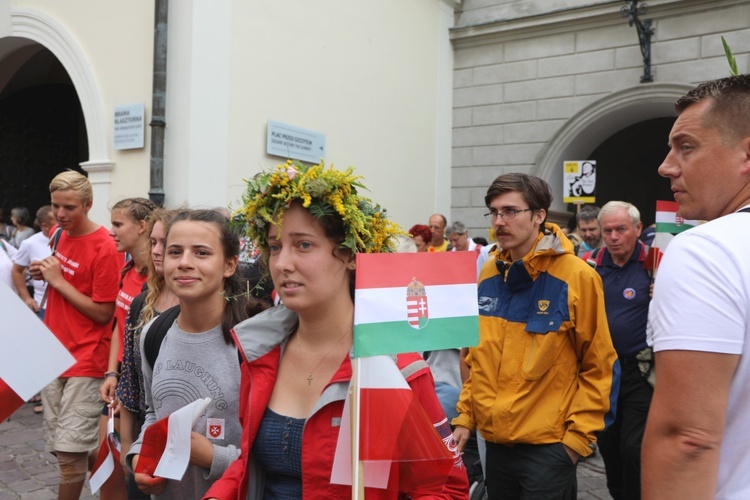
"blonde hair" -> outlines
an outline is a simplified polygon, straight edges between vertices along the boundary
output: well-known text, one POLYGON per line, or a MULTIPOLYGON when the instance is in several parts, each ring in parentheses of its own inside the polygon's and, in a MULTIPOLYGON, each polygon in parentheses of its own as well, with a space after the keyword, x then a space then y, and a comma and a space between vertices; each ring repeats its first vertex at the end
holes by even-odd
POLYGON ((49 186, 50 193, 60 190, 74 190, 78 195, 82 203, 85 204, 93 201, 93 191, 92 186, 87 177, 76 171, 72 170, 67 170, 54 177, 49 186))
MULTIPOLYGON (((142 310, 140 322, 138 326, 142 328, 146 324, 155 316, 155 306, 165 286, 165 280, 163 274, 161 275, 156 272, 151 254, 152 244, 149 245, 148 274, 147 285, 148 289, 142 310)), ((147 233, 150 239, 155 223, 160 222, 163 224, 165 232, 170 220, 180 211, 158 208, 149 215, 147 233)))

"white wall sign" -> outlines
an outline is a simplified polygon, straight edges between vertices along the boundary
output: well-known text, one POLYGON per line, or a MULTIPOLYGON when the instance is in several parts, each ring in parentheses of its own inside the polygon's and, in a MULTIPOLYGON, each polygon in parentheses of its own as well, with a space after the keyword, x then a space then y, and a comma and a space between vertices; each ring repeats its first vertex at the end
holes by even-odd
POLYGON ((563 175, 563 203, 595 203, 596 173, 596 161, 590 160, 584 161, 565 161, 563 175))
POLYGON ((114 149, 117 150, 144 148, 145 108, 143 103, 136 103, 114 107, 114 149))
POLYGON ((314 163, 318 163, 321 158, 325 158, 326 138, 323 133, 305 129, 276 121, 268 120, 267 141, 267 154, 287 158, 296 159, 307 162, 314 163))

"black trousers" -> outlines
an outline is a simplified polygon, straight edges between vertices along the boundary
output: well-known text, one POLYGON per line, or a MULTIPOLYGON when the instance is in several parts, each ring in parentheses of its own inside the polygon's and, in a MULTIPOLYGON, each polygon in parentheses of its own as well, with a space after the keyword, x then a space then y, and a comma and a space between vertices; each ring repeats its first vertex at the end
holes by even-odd
POLYGON ((653 389, 640 372, 636 362, 623 364, 616 418, 613 424, 598 437, 599 449, 605 464, 608 491, 615 500, 639 500, 641 496, 641 447, 648 413, 653 393, 653 389))
POLYGON ((485 478, 489 500, 504 499, 535 500, 575 500, 577 496, 576 466, 569 457, 562 443, 540 445, 520 444, 509 446, 493 443, 487 441, 487 470, 485 478))

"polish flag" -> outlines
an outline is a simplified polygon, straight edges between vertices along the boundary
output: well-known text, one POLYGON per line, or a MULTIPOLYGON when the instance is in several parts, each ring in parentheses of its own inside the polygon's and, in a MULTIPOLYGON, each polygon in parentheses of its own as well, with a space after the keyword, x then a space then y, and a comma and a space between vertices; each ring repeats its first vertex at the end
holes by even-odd
MULTIPOLYGON (((402 491, 413 491, 419 487, 442 486, 459 456, 451 437, 450 443, 445 443, 435 427, 447 422, 431 422, 391 356, 376 356, 356 359, 359 364, 359 426, 359 438, 355 446, 358 451, 358 461, 363 467, 364 487, 402 491)), ((333 465, 331 482, 335 484, 352 485, 352 420, 350 416, 352 401, 348 395, 345 403, 333 465)))
POLYGON ((121 449, 119 437, 114 428, 114 420, 113 411, 110 407, 107 428, 107 437, 100 447, 96 460, 93 467, 89 481, 92 494, 97 492, 110 476, 116 467, 120 467, 120 459, 121 449))
POLYGON ((475 252, 357 254, 357 269, 355 289, 354 337, 354 356, 359 357, 475 346, 479 342, 476 256, 475 252))
POLYGON ((187 468, 189 462, 191 449, 191 434, 193 426, 206 409, 212 398, 207 397, 197 400, 149 426, 144 433, 141 449, 135 472, 176 480, 181 480, 187 468))
POLYGON ((5 420, 27 401, 42 390, 45 386, 74 365, 75 359, 44 324, 4 282, 0 282, 0 315, 3 319, 3 326, 0 332, 0 412, 0 422, 5 420))

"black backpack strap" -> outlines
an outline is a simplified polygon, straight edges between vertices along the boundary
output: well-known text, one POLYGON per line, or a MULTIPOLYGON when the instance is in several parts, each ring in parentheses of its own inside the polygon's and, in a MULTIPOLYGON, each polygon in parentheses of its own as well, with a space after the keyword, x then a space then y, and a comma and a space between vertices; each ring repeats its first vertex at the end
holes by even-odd
POLYGON ((126 327, 132 327, 132 325, 137 325, 138 319, 145 304, 145 300, 148 292, 147 291, 143 291, 133 299, 129 307, 128 314, 126 320, 126 327))
POLYGON ((59 243, 60 238, 62 234, 63 230, 62 228, 58 226, 52 235, 50 239, 50 246, 52 255, 56 255, 56 250, 59 243))
POLYGON ((159 353, 161 345, 168 331, 176 319, 180 312, 180 307, 177 305, 160 314, 153 322, 150 326, 144 339, 144 355, 149 366, 153 370, 154 365, 159 353))

